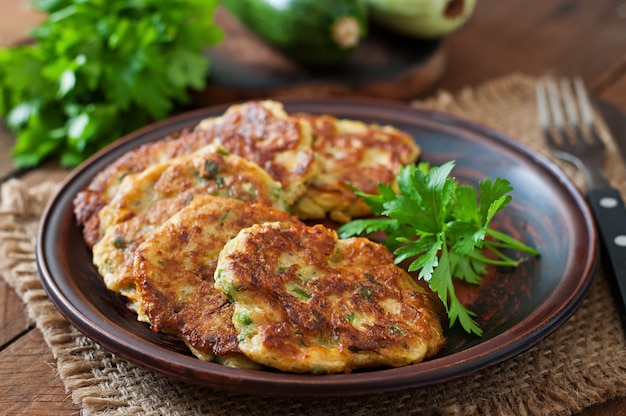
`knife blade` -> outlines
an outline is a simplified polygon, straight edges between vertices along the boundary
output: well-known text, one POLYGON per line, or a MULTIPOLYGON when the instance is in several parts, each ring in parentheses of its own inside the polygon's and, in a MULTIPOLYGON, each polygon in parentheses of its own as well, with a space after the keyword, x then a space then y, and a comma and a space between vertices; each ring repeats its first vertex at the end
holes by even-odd
POLYGON ((592 99, 594 107, 599 113, 610 133, 620 153, 621 160, 626 163, 626 114, 620 109, 604 100, 596 98, 592 99))

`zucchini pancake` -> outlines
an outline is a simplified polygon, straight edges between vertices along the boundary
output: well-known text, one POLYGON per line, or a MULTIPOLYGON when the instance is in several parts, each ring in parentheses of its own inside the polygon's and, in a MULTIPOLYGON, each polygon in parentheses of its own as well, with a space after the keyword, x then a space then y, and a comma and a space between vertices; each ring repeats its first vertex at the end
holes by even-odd
POLYGON ((271 221, 300 222, 284 211, 262 204, 253 204, 234 199, 207 195, 198 195, 186 206, 151 234, 136 250, 134 265, 139 301, 138 315, 139 319, 150 323, 153 330, 178 335, 198 358, 209 361, 217 361, 235 366, 251 366, 246 361, 237 356, 239 352, 237 334, 232 322, 232 306, 225 296, 214 288, 214 275, 219 254, 225 244, 243 229, 255 224, 271 221))
POLYGON ((319 220, 327 217, 339 223, 349 222, 352 218, 368 215, 370 211, 366 203, 354 193, 352 187, 369 194, 378 194, 377 183, 392 183, 403 165, 413 163, 418 159, 420 151, 411 136, 391 126, 382 126, 351 120, 339 119, 325 115, 314 115, 298 113, 297 116, 310 122, 314 136, 313 147, 319 162, 320 171, 310 183, 305 194, 293 205, 293 212, 301 218, 319 220))
POLYGON ((179 337, 197 358, 235 367, 268 368, 301 373, 331 373, 414 364, 435 355, 445 343, 437 311, 442 310, 438 300, 395 263, 393 255, 381 245, 364 238, 339 239, 331 226, 371 214, 353 189, 375 194, 379 183, 392 185, 400 168, 417 160, 421 152, 411 136, 392 127, 303 113, 288 114, 280 102, 265 100, 232 105, 222 115, 202 120, 197 126, 129 151, 100 172, 74 199, 74 213, 88 247, 92 248, 93 262, 108 289, 126 297, 129 308, 153 329, 179 337), (310 223, 321 220, 329 227, 310 223))
POLYGON ((101 239, 92 247, 93 262, 97 267, 108 289, 121 293, 130 300, 131 309, 135 309, 136 295, 133 270, 134 251, 144 239, 166 220, 185 206, 198 194, 221 195, 248 202, 256 202, 285 209, 286 205, 282 199, 281 185, 273 179, 257 165, 238 156, 226 154, 220 149, 211 145, 190 155, 177 158, 147 168, 139 173, 125 177, 113 199, 100 210, 101 239))
POLYGON ((339 240, 335 231, 320 225, 309 227, 287 223, 274 222, 254 225, 243 230, 226 244, 220 254, 215 277, 215 287, 224 292, 234 305, 233 322, 239 334, 239 349, 252 360, 284 371, 322 373, 349 372, 358 368, 389 366, 397 367, 419 362, 440 350, 443 341, 442 329, 430 295, 407 273, 395 264, 393 256, 386 248, 365 238, 352 238, 339 240))

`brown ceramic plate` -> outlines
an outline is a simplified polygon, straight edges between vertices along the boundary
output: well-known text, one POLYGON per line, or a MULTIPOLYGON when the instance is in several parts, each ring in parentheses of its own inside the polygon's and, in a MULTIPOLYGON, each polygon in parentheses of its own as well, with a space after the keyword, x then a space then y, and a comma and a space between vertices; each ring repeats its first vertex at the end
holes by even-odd
POLYGON ((72 324, 106 349, 138 365, 173 378, 204 386, 260 395, 324 397, 359 395, 411 389, 451 380, 505 360, 531 347, 567 320, 580 304, 594 275, 596 263, 596 237, 591 216, 584 200, 567 178, 543 157, 521 146, 514 141, 482 126, 439 113, 413 109, 407 105, 360 99, 285 100, 287 110, 331 114, 336 116, 393 125, 412 134, 423 149, 422 159, 436 165, 452 159, 456 160, 455 176, 462 182, 474 183, 487 177, 504 177, 514 185, 513 203, 495 218, 495 227, 512 234, 541 251, 543 257, 526 261, 520 268, 491 271, 480 287, 456 289, 460 296, 479 316, 478 320, 485 332, 482 338, 472 337, 455 328, 447 331, 448 347, 432 360, 407 367, 337 375, 305 375, 235 369, 200 361, 190 355, 182 343, 173 337, 151 331, 146 324, 138 322, 119 297, 106 289, 91 262, 91 255, 82 238, 72 213, 72 200, 77 192, 86 186, 95 174, 128 150, 193 125, 203 118, 222 113, 227 106, 212 107, 184 114, 150 126, 127 136, 93 157, 73 173, 49 205, 42 219, 37 248, 37 262, 45 289, 53 303, 72 324))

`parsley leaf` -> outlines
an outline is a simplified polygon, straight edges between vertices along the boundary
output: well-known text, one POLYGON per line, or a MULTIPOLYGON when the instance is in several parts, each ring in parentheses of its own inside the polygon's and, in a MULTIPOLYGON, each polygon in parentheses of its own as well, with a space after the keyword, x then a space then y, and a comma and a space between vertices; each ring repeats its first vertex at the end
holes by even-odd
POLYGON ((378 184, 379 195, 366 194, 360 191, 354 190, 378 217, 354 220, 340 227, 339 232, 342 238, 382 231, 387 237, 382 243, 394 252, 396 264, 410 260, 408 271, 419 271, 418 278, 425 280, 442 301, 447 311, 451 327, 458 321, 466 332, 482 336, 482 330, 475 320, 476 314, 465 307, 455 294, 454 279, 460 279, 472 284, 479 284, 489 265, 517 267, 520 262, 504 254, 504 250, 512 249, 533 255, 539 255, 538 251, 503 233, 492 229, 489 225, 495 214, 510 204, 512 187, 508 181, 502 178, 486 179, 478 184, 480 199, 475 187, 459 184, 450 175, 455 165, 453 160, 435 168, 423 163, 402 167, 396 178, 398 193, 389 185, 378 184), (493 256, 484 255, 484 251, 492 252, 493 256))
POLYGON ((33 7, 48 15, 45 21, 31 32, 32 43, 0 50, 0 114, 17 137, 12 151, 15 164, 19 167, 32 167, 51 157, 58 158, 63 166, 74 167, 96 151, 123 135, 151 122, 168 116, 175 106, 188 103, 190 99, 189 89, 203 89, 211 66, 204 53, 205 48, 220 41, 223 34, 212 20, 219 0, 33 0, 33 7))

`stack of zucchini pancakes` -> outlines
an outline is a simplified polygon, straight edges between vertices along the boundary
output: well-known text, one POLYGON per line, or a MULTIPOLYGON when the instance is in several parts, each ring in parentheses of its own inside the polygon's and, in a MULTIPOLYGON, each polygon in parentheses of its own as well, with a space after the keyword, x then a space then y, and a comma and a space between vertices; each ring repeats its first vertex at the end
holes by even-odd
POLYGON ((417 161, 421 150, 409 135, 394 128, 321 115, 287 113, 280 102, 265 100, 232 105, 220 116, 204 120, 192 129, 136 148, 107 166, 74 198, 74 211, 95 264, 107 288, 125 297, 130 308, 154 330, 178 336, 197 358, 234 367, 258 369, 272 368, 288 372, 323 374, 386 367, 396 367, 417 363, 436 354, 445 343, 439 318, 437 300, 394 262, 394 256, 382 245, 361 237, 339 239, 332 226, 370 214, 367 206, 354 192, 352 186, 366 193, 377 193, 377 183, 392 183, 401 166, 417 161))

